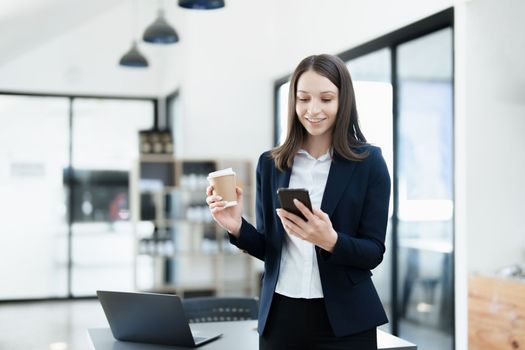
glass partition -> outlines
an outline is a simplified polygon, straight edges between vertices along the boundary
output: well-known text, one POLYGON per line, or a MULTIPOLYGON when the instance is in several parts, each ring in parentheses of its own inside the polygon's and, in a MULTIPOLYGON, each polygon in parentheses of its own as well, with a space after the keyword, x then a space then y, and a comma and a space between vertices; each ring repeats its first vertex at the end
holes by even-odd
POLYGON ((68 164, 69 98, 4 95, 0 95, 0 102, 0 200, 0 211, 2 219, 0 231, 0 299, 23 299, 57 297, 67 296, 67 196, 63 178, 63 170, 68 164))
POLYGON ((97 289, 133 290, 133 262, 135 249, 132 225, 129 220, 129 196, 128 192, 129 174, 139 155, 138 131, 153 128, 154 108, 152 101, 74 98, 73 103, 73 143, 72 147, 73 181, 72 264, 72 292, 74 296, 94 295, 97 289))

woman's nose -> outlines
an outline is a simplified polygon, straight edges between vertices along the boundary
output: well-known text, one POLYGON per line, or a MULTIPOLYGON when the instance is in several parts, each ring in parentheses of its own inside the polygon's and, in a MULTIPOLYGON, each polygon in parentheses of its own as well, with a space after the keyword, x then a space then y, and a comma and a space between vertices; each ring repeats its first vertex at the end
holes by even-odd
POLYGON ((308 107, 308 113, 312 115, 314 115, 320 112, 320 106, 318 102, 313 99, 312 99, 308 107))

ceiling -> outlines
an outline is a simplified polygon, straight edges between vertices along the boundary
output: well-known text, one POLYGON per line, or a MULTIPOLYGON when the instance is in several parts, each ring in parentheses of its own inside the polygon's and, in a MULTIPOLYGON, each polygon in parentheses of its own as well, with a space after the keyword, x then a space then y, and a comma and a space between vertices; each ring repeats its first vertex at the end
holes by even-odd
POLYGON ((3 0, 0 9, 0 51, 0 66, 24 53, 98 15, 124 2, 126 0, 92 0, 88 1, 78 0, 3 0))

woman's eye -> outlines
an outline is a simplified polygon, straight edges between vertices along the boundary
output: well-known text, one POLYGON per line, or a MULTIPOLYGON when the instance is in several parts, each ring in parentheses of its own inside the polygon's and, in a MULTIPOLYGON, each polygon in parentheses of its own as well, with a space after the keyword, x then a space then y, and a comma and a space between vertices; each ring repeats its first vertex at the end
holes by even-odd
POLYGON ((299 96, 298 100, 302 102, 306 102, 309 100, 306 98, 300 98, 299 96))
POLYGON ((322 102, 328 103, 329 102, 333 100, 331 99, 322 99, 322 102))

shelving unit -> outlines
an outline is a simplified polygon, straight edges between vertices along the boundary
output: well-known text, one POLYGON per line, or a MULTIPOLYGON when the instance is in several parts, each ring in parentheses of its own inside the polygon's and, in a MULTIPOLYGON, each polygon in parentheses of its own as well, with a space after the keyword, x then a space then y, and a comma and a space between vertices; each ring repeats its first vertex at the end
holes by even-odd
POLYGON ((130 176, 131 218, 134 228, 136 246, 134 284, 136 290, 175 293, 182 295, 188 294, 207 295, 254 295, 256 286, 256 273, 254 269, 253 258, 229 244, 226 232, 213 221, 205 200, 208 183, 206 179, 208 173, 223 168, 232 167, 237 174, 237 183, 244 191, 244 215, 251 219, 253 215, 253 188, 251 184, 252 168, 250 162, 241 160, 176 159, 168 155, 143 155, 136 163, 130 176))

